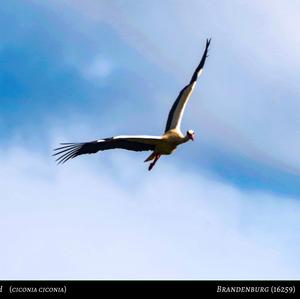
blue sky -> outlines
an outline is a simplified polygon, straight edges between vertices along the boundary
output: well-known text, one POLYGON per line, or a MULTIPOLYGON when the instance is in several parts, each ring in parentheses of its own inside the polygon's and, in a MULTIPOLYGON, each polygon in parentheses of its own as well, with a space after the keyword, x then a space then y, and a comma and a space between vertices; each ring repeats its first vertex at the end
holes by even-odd
POLYGON ((116 1, 11 1, 2 5, 0 11, 0 100, 1 203, 3 214, 0 221, 3 234, 8 241, 1 250, 0 278, 67 278, 113 279, 162 278, 224 279, 235 278, 299 278, 299 257, 300 167, 299 150, 300 146, 299 93, 297 82, 300 66, 299 58, 300 40, 296 30, 300 24, 296 12, 300 7, 296 1, 218 1, 116 1), (114 151, 76 159, 61 167, 56 166, 51 156, 52 148, 63 141, 85 141, 122 134, 161 134, 164 128, 168 112, 179 91, 188 81, 201 56, 207 37, 212 37, 210 55, 185 114, 182 128, 196 130, 196 142, 186 144, 170 157, 163 157, 151 174, 144 163, 145 153, 114 151))

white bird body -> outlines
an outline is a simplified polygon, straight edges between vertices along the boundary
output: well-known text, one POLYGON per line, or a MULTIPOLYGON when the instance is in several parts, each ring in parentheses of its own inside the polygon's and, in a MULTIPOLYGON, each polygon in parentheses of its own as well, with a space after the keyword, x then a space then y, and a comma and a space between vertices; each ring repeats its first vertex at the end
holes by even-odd
POLYGON ((63 163, 70 159, 83 154, 90 154, 105 150, 118 148, 135 151, 144 151, 151 150, 152 154, 144 162, 155 160, 149 165, 149 170, 151 170, 161 155, 168 155, 175 151, 177 146, 190 140, 194 140, 194 130, 188 130, 185 136, 182 133, 180 128, 185 108, 195 87, 198 76, 202 73, 207 55, 208 48, 210 44, 210 40, 207 40, 205 50, 201 60, 193 75, 189 84, 182 89, 174 103, 169 113, 164 135, 160 136, 136 135, 123 135, 82 143, 62 143, 61 147, 55 149, 56 153, 53 155, 61 155, 57 158, 58 163, 63 163))
POLYGON ((155 152, 160 153, 165 155, 169 155, 170 154, 175 150, 177 146, 183 143, 188 141, 190 139, 185 138, 185 137, 180 131, 175 129, 172 129, 168 131, 162 136, 162 141, 157 147, 155 150, 155 152))

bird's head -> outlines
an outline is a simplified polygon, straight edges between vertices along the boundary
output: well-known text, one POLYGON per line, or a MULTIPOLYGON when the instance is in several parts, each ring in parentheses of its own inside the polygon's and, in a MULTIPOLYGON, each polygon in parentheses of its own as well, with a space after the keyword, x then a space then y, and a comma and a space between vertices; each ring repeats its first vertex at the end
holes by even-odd
POLYGON ((195 132, 193 130, 189 130, 188 129, 187 134, 188 139, 194 141, 195 137, 195 132))

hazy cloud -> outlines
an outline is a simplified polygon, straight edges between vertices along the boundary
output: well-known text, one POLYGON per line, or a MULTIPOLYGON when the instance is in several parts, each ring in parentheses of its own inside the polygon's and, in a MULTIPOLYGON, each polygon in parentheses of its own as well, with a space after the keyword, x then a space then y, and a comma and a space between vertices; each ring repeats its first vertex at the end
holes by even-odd
POLYGON ((5 240, 1 247, 0 278, 5 279, 142 279, 174 278, 213 279, 276 279, 295 279, 299 276, 298 239, 300 206, 297 201, 287 198, 278 198, 268 194, 243 192, 203 176, 185 173, 163 160, 152 173, 147 172, 141 156, 117 151, 111 156, 106 153, 89 158, 92 164, 87 164, 87 157, 75 160, 61 167, 57 167, 49 156, 38 154, 29 149, 17 146, 1 150, 0 196, 2 213, 0 221, 1 237, 5 240))

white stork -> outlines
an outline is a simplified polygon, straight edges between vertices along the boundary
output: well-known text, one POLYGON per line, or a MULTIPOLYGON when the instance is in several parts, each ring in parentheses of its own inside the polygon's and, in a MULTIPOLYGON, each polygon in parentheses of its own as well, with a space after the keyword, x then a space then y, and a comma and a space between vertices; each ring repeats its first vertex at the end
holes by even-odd
POLYGON ((54 155, 60 155, 56 160, 59 164, 83 154, 90 154, 106 150, 119 148, 134 151, 153 151, 149 157, 144 162, 151 161, 148 170, 150 171, 161 156, 162 155, 169 155, 175 150, 177 146, 190 140, 194 140, 195 134, 193 130, 188 130, 185 136, 182 133, 180 127, 184 111, 188 101, 195 87, 198 76, 202 73, 211 39, 207 39, 204 53, 198 66, 194 72, 189 84, 182 89, 174 103, 169 113, 164 135, 160 136, 134 135, 123 135, 82 143, 61 143, 62 146, 54 149, 55 153, 54 155))

